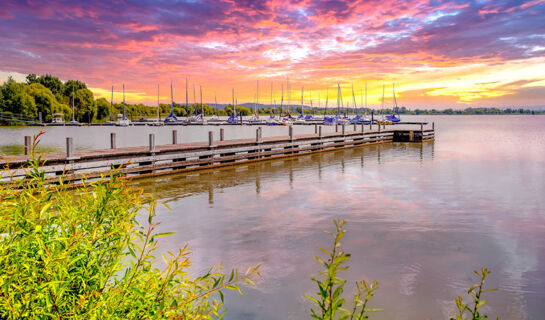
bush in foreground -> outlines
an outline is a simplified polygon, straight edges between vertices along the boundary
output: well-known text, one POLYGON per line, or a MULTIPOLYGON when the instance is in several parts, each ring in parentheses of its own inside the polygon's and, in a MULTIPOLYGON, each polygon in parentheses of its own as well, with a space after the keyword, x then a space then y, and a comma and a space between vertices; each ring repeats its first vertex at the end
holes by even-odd
POLYGON ((227 274, 221 273, 221 267, 213 267, 204 275, 195 278, 188 274, 190 252, 187 247, 163 257, 166 266, 163 271, 156 268, 154 253, 158 248, 157 243, 158 238, 169 235, 155 232, 154 214, 155 203, 151 197, 129 187, 126 181, 119 180, 113 171, 109 178, 98 183, 86 184, 76 190, 69 190, 62 184, 55 186, 45 186, 45 177, 38 171, 42 158, 34 155, 29 164, 27 181, 0 185, 0 319, 207 319, 221 317, 223 312, 223 289, 239 290, 238 283, 253 284, 259 274, 258 268, 249 268, 243 275, 234 270, 227 274), (145 226, 138 223, 136 217, 139 212, 148 212, 148 218, 145 226))

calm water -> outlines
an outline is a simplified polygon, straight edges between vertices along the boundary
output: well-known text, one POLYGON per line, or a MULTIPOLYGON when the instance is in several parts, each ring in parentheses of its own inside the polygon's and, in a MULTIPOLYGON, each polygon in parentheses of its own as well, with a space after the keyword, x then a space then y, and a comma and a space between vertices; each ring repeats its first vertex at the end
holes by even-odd
MULTIPOLYGON (((175 235, 162 241, 162 250, 174 250, 188 242, 193 251, 194 273, 221 262, 227 268, 261 264, 264 278, 257 287, 244 289, 244 296, 229 293, 227 319, 308 319, 310 304, 302 297, 317 290, 310 279, 320 267, 312 257, 320 254, 319 247, 330 247, 329 237, 322 230, 332 230, 332 218, 345 218, 349 232, 343 242, 344 249, 352 254, 351 268, 343 274, 351 282, 361 279, 379 281, 380 287, 370 306, 385 310, 372 315, 372 319, 446 319, 455 309, 453 298, 464 293, 476 279, 471 271, 484 265, 493 271, 486 286, 499 288, 498 292, 488 294, 489 305, 485 308, 491 318, 514 319, 542 319, 545 311, 545 146, 545 116, 437 116, 428 118, 436 123, 436 141, 420 144, 392 144, 363 147, 294 158, 134 182, 171 206, 172 210, 161 209, 158 216, 161 231, 177 231, 175 235)), ((98 139, 85 141, 88 145, 106 147, 111 128, 106 128, 103 136, 92 130, 98 139)), ((229 128, 231 134, 250 135, 255 128, 229 128)), ((347 297, 351 296, 352 286, 347 285, 347 297)), ((163 134, 166 143, 169 138, 167 129, 163 134)))

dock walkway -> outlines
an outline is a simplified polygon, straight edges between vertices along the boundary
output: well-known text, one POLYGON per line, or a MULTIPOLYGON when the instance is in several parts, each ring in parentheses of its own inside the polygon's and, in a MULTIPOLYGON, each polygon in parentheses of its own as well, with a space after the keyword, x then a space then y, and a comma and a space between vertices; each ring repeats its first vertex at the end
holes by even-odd
MULTIPOLYGON (((112 134, 111 149, 74 151, 72 138, 67 138, 67 148, 65 153, 49 153, 42 155, 46 162, 42 169, 49 183, 55 183, 61 175, 65 181, 77 182, 84 178, 92 181, 106 174, 113 168, 118 168, 121 174, 131 177, 146 177, 219 167, 248 162, 296 156, 298 155, 369 144, 395 142, 419 142, 434 139, 434 129, 410 130, 366 130, 362 124, 360 130, 344 131, 346 126, 342 126, 342 131, 322 134, 322 126, 316 126, 315 134, 294 135, 291 127, 287 136, 261 137, 261 128, 256 128, 256 135, 254 139, 223 140, 223 134, 218 141, 214 140, 211 130, 207 142, 185 143, 178 144, 174 133, 173 144, 155 146, 155 134, 149 134, 149 145, 144 147, 115 148, 115 134, 112 134)), ((14 178, 24 178, 27 174, 24 169, 30 156, 0 157, 0 181, 6 182, 10 176, 14 178)))

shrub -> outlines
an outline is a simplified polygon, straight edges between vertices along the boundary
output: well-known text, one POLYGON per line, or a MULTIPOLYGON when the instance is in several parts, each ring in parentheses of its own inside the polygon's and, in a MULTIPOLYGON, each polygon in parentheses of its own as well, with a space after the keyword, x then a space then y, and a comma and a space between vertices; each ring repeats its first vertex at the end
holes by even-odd
MULTIPOLYGON (((129 187, 126 181, 118 179, 115 172, 98 183, 85 183, 76 190, 69 190, 60 179, 57 186, 46 186, 44 175, 40 172, 41 158, 33 152, 27 171, 28 179, 0 185, 0 319, 207 319, 222 316, 226 309, 222 308, 224 300, 222 290, 227 289, 239 290, 240 283, 254 284, 259 274, 259 267, 249 268, 242 275, 233 269, 228 275, 221 273, 221 267, 212 267, 203 275, 194 277, 189 274, 190 254, 187 246, 163 257, 166 267, 162 270, 157 269, 154 254, 158 247, 158 239, 170 234, 154 232, 158 224, 153 221, 156 204, 150 196, 129 187), (147 223, 143 226, 136 220, 140 212, 148 213, 147 223)), ((34 137, 34 151, 39 137, 34 137)))

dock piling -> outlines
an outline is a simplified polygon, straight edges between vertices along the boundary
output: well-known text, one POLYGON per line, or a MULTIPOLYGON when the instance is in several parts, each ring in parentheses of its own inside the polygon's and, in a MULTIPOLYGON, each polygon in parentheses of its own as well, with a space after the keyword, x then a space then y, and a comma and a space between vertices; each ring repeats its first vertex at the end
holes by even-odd
POLYGON ((338 130, 338 125, 336 122, 335 127, 335 131, 337 134, 338 130))
POLYGON ((149 133, 149 152, 154 152, 155 150, 155 134, 151 133, 150 135, 149 133))
POLYGON ((313 125, 315 126, 315 134, 319 133, 318 132, 318 125, 317 124, 313 125))
POLYGON ((224 141, 224 128, 220 128, 220 141, 224 141))
POLYGON ((420 126, 420 130, 422 134, 423 132, 423 124, 421 121, 420 126))
POLYGON ((31 137, 29 136, 25 136, 24 139, 24 154, 27 155, 30 153, 31 149, 31 137))
POLYGON ((112 133, 114 132, 110 133, 110 149, 116 149, 116 133, 112 133))
POLYGON ((289 127, 289 135, 290 141, 294 142, 293 141, 293 127, 291 124, 289 127))
POLYGON ((432 122, 432 130, 434 130, 434 122, 432 122))
POLYGON ((342 125, 342 136, 345 136, 345 127, 346 126, 342 125))
POLYGON ((172 144, 176 144, 178 143, 177 134, 177 130, 172 130, 172 144))
POLYGON ((361 124, 361 133, 363 134, 365 132, 364 128, 364 124, 361 124))
POLYGON ((73 138, 71 137, 67 137, 66 140, 66 157, 68 158, 72 158, 73 156, 74 147, 73 146, 73 138))
POLYGON ((357 131, 357 126, 354 122, 353 126, 354 130, 352 131, 357 131))
POLYGON ((210 131, 208 133, 208 145, 209 147, 213 147, 213 133, 214 132, 210 131))
POLYGON ((256 143, 259 143, 257 144, 261 143, 261 127, 260 127, 256 129, 256 143))
POLYGON ((322 137, 322 126, 320 125, 318 129, 318 133, 320 140, 322 137))

